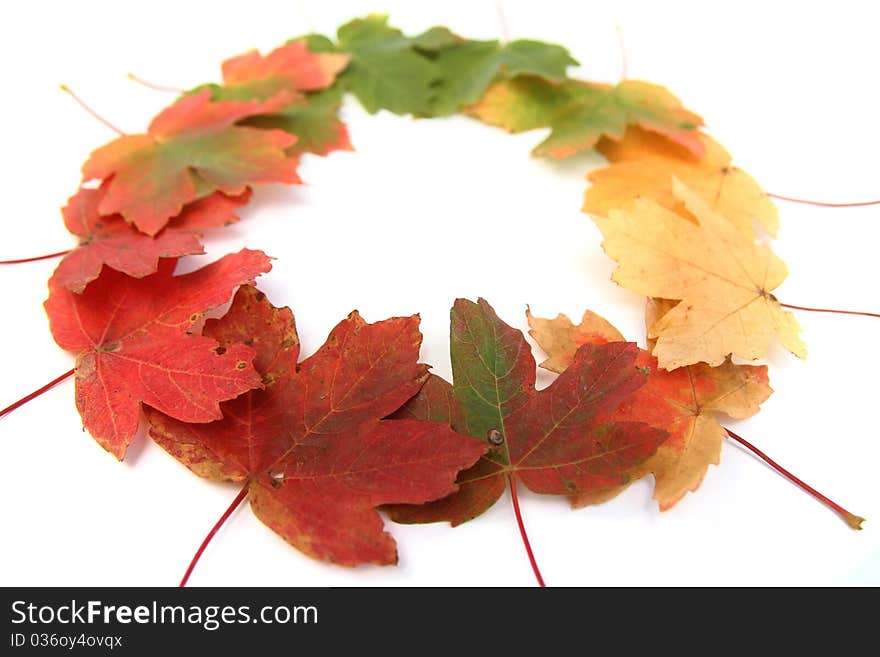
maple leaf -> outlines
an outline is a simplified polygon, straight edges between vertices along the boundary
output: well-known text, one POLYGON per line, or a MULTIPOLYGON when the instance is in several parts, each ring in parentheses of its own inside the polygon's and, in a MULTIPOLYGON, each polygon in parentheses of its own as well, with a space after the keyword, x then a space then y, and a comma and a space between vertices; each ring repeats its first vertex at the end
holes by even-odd
POLYGON ((396 564, 396 545, 374 507, 397 502, 420 504, 456 491, 455 476, 487 450, 485 444, 453 432, 447 425, 419 420, 381 420, 417 392, 427 377, 427 366, 417 363, 420 341, 417 316, 366 324, 355 311, 334 328, 323 348, 297 366, 299 343, 291 310, 275 308, 254 288, 241 288, 227 316, 206 322, 204 334, 225 346, 245 341, 256 350, 255 366, 264 375, 265 387, 223 404, 224 420, 204 425, 182 423, 156 411, 147 411, 153 439, 197 474, 211 479, 246 481, 252 508, 259 518, 291 544, 310 556, 345 565, 365 563, 396 564))
POLYGON ((297 136, 297 141, 287 149, 288 156, 306 152, 324 155, 334 150, 351 150, 347 129, 337 116, 342 96, 341 88, 326 89, 335 83, 336 76, 348 65, 349 56, 342 53, 317 53, 309 50, 306 39, 294 40, 264 56, 255 51, 227 60, 222 65, 223 85, 210 84, 195 88, 192 93, 208 88, 214 101, 263 101, 262 114, 244 119, 238 125, 269 129, 278 129, 297 136))
POLYGON ((610 210, 623 207, 638 197, 648 198, 690 220, 695 219, 673 194, 672 178, 678 178, 715 211, 721 214, 747 236, 753 236, 756 221, 771 237, 777 233, 779 222, 776 207, 750 175, 731 164, 732 158, 722 146, 704 134, 697 135, 704 146, 704 155, 700 157, 668 140, 631 126, 619 142, 605 138, 599 141, 596 148, 614 164, 591 172, 587 177, 591 184, 584 197, 583 211, 593 214, 607 215, 610 210))
POLYGON ((493 448, 473 467, 459 475, 460 491, 447 498, 420 507, 396 506, 390 509, 392 519, 399 522, 430 522, 447 520, 456 525, 480 515, 502 495, 511 476, 536 493, 573 496, 620 485, 628 481, 630 472, 652 455, 668 434, 638 422, 605 422, 599 421, 645 383, 645 376, 636 370, 637 346, 628 343, 586 344, 579 348, 570 367, 545 390, 535 390, 535 362, 521 332, 502 322, 484 299, 475 303, 460 299, 456 301, 451 314, 451 350, 454 386, 435 376, 394 416, 449 421, 454 429, 488 442, 493 448))
POLYGON ((306 39, 310 50, 317 52, 342 52, 350 55, 349 66, 339 77, 339 84, 354 94, 369 113, 375 113, 380 109, 386 109, 394 113, 424 115, 429 114, 433 86, 439 77, 439 68, 418 49, 443 48, 458 39, 448 31, 434 29, 414 38, 408 38, 399 30, 388 25, 386 15, 373 14, 361 19, 354 19, 337 30, 337 44, 320 35, 307 35, 306 39))
POLYGON ((626 342, 625 338, 618 332, 616 328, 601 316, 589 310, 584 312, 581 322, 575 326, 566 315, 561 314, 552 320, 534 317, 527 308, 527 319, 531 328, 530 333, 549 357, 539 365, 543 368, 553 372, 560 373, 568 367, 581 344, 591 343, 600 344, 611 342, 626 342))
POLYGON ((799 337, 800 327, 792 314, 783 310, 771 292, 782 283, 787 274, 787 268, 765 243, 747 237, 725 218, 710 209, 702 198, 676 179, 673 183, 673 194, 699 223, 686 220, 651 200, 637 199, 625 210, 611 210, 608 217, 593 216, 604 237, 603 248, 619 264, 612 276, 617 283, 642 295, 682 301, 649 326, 649 337, 657 340, 652 352, 658 359, 661 368, 670 369, 701 362, 719 366, 730 353, 752 360, 764 357, 774 336, 790 351, 800 357, 806 357, 806 348, 799 337))
POLYGON ((387 16, 374 14, 362 19, 356 19, 341 27, 337 32, 338 44, 320 35, 309 35, 305 38, 311 50, 318 52, 343 52, 351 55, 351 62, 339 79, 340 86, 354 93, 368 112, 374 113, 383 108, 398 114, 413 114, 417 116, 442 116, 456 112, 466 105, 476 102, 495 78, 531 74, 555 81, 563 80, 567 66, 578 64, 563 47, 530 40, 518 40, 503 45, 496 41, 473 41, 457 36, 444 27, 434 27, 415 37, 407 37, 399 30, 387 25, 387 16))
POLYGON ((503 45, 496 41, 466 41, 438 50, 435 61, 441 72, 433 97, 431 115, 436 116, 447 115, 457 112, 463 107, 477 102, 492 82, 502 74, 507 78, 528 74, 559 82, 565 78, 567 66, 579 65, 563 47, 530 40, 517 40, 503 45))
POLYGON ((636 125, 661 135, 698 155, 702 154, 704 148, 696 129, 702 124, 702 118, 684 108, 678 99, 662 87, 645 82, 626 80, 615 86, 597 84, 576 80, 567 80, 557 83, 533 76, 524 75, 493 84, 479 101, 468 110, 479 120, 515 133, 550 127, 551 134, 533 150, 534 154, 563 158, 594 147, 601 137, 622 139, 627 125, 636 125))
MULTIPOLYGON (((648 382, 608 416, 611 421, 641 421, 668 432, 670 437, 633 475, 633 479, 652 472, 655 478, 654 495, 661 510, 668 510, 688 492, 696 490, 704 478, 709 465, 720 463, 721 445, 727 432, 717 421, 717 414, 722 413, 735 418, 747 418, 758 412, 760 406, 771 394, 766 366, 735 365, 728 358, 718 368, 696 363, 670 372, 658 368, 657 361, 648 351, 640 350, 636 363, 648 373, 648 382)), ((553 320, 538 318, 527 312, 531 334, 549 357, 540 367, 561 373, 573 360, 580 344, 624 341, 619 332, 604 319, 588 311, 578 326, 562 313, 553 320)), ((617 495, 625 485, 576 497, 573 504, 580 506, 601 502, 617 495)), ((648 305, 648 325, 674 306, 674 302, 651 299, 648 305)))
POLYGON ((103 215, 120 214, 145 234, 154 235, 164 227, 170 218, 179 214, 186 203, 215 190, 231 195, 240 195, 250 184, 276 182, 295 183, 300 181, 296 173, 297 161, 285 155, 285 150, 295 143, 296 137, 280 130, 265 130, 233 125, 239 120, 263 112, 263 104, 258 101, 233 101, 211 102, 211 90, 205 89, 181 99, 161 112, 151 123, 146 134, 123 136, 94 151, 82 168, 84 179, 111 179, 97 210, 103 215))
POLYGON ((284 98, 279 103, 286 104, 298 96, 302 91, 316 91, 331 86, 340 72, 347 66, 349 58, 346 54, 311 52, 305 39, 297 39, 277 48, 264 57, 254 50, 227 60, 222 64, 223 86, 221 92, 223 99, 244 100, 262 100, 268 102, 280 95, 284 98))
POLYGON ((337 116, 342 101, 343 91, 340 87, 333 87, 326 90, 308 94, 302 98, 271 113, 250 117, 241 121, 240 125, 264 129, 277 129, 296 135, 297 141, 285 151, 290 157, 306 151, 321 156, 337 150, 353 150, 345 124, 337 116))
POLYGON ((243 345, 233 345, 220 352, 215 339, 187 334, 189 329, 208 310, 226 303, 237 286, 251 282, 256 276, 272 269, 268 257, 260 251, 243 250, 183 276, 172 276, 176 260, 160 259, 156 273, 137 280, 107 267, 80 295, 70 292, 53 276, 49 282, 49 299, 44 303, 53 336, 61 348, 77 354, 75 370, 76 403, 85 427, 102 446, 121 460, 138 427, 141 402, 185 421, 207 422, 221 417, 219 403, 261 385, 261 378, 252 367, 253 349, 243 345))
POLYGON ((453 46, 466 42, 466 39, 454 33, 446 27, 442 26, 433 26, 424 32, 414 37, 409 38, 411 45, 420 53, 434 54, 453 46))
POLYGON ((172 219, 167 226, 154 237, 139 233, 119 215, 101 216, 97 210, 106 189, 106 183, 99 189, 81 188, 68 202, 62 210, 65 225, 70 232, 80 238, 79 246, 66 255, 53 274, 57 282, 74 293, 81 293, 90 282, 97 278, 105 265, 135 278, 141 278, 157 272, 158 259, 205 253, 198 234, 208 228, 224 226, 237 221, 236 209, 246 204, 251 196, 249 190, 239 196, 231 197, 218 192, 186 205, 180 215, 172 219))

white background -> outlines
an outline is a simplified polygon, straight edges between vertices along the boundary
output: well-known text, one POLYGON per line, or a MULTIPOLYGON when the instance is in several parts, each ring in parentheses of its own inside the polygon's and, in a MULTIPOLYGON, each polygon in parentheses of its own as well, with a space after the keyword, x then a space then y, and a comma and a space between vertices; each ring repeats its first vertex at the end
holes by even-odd
MULTIPOLYGON (((602 313, 631 338, 643 342, 642 299, 613 285, 596 227, 579 211, 586 170, 602 162, 596 155, 553 164, 529 157, 542 132, 513 136, 466 119, 417 121, 384 113, 370 117, 352 100, 343 108, 357 152, 303 159, 304 187, 259 189, 239 225, 209 239, 209 256, 187 259, 189 269, 246 245, 276 256, 275 269, 259 283, 276 304, 294 308, 306 356, 320 345, 330 328, 356 306, 369 321, 420 311, 424 336, 423 359, 448 378, 448 310, 455 297, 486 296, 506 321, 524 329, 524 306, 545 317, 562 311, 577 319, 586 307, 602 313)), ((658 513, 647 479, 604 506, 571 512, 562 499, 523 493, 523 509, 537 557, 550 585, 797 585, 880 584, 880 486, 875 473, 879 460, 877 319, 798 313, 811 354, 804 363, 777 349, 768 358, 775 393, 757 417, 730 425, 830 497, 869 519, 863 532, 850 531, 835 515, 730 443, 700 489, 667 513, 658 513)), ((631 76, 664 84, 705 117, 710 131, 768 191, 839 201, 880 197, 877 68, 880 52, 872 3, 503 2, 510 34, 564 44, 583 65, 575 75, 614 83, 622 74, 616 27, 623 29, 631 76)), ((126 72, 179 88, 218 79, 221 60, 253 47, 267 51, 291 37, 312 30, 330 33, 351 17, 387 10, 395 24, 412 33, 438 23, 473 38, 499 38, 501 31, 495 2, 371 2, 283 2, 17 3, 6 8, 0 32, 4 92, 0 110, 4 204, 0 259, 42 254, 71 247, 57 210, 77 187, 79 167, 92 149, 115 137, 57 89, 63 81, 124 131, 137 133, 173 97, 129 82, 126 72)), ((198 479, 142 436, 119 464, 82 432, 69 381, 0 421, 1 585, 176 585, 198 543, 238 489, 198 479)), ((348 569, 320 564, 295 551, 241 508, 215 539, 190 582, 195 585, 531 585, 533 580, 506 497, 483 517, 454 530, 444 525, 390 527, 400 543, 400 566, 348 569)), ((792 270, 778 297, 794 304, 879 311, 880 208, 831 210, 779 203, 782 227, 775 249, 792 270)), ((70 368, 74 359, 54 344, 41 306, 55 261, 0 268, 2 361, 1 408, 70 368)))

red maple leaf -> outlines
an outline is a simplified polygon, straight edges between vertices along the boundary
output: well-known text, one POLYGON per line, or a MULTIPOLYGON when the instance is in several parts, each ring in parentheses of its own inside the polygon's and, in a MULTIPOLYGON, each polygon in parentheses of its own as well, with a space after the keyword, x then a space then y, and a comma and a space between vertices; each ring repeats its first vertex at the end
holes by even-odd
POLYGON ((110 179, 105 195, 97 207, 101 215, 120 214, 145 234, 155 235, 190 202, 207 191, 217 190, 230 195, 242 195, 249 184, 275 182, 294 183, 301 182, 296 172, 298 160, 286 156, 285 150, 295 143, 297 137, 280 130, 267 130, 233 125, 240 120, 266 111, 262 102, 256 101, 211 101, 211 90, 206 89, 183 98, 160 113, 151 123, 146 134, 123 136, 94 151, 82 168, 84 179, 110 179))
POLYGON ((160 259, 157 273, 137 280, 107 267, 80 295, 68 291, 54 276, 49 282, 50 295, 45 305, 54 339, 64 349, 76 353, 76 403, 85 427, 102 446, 121 460, 138 427, 140 403, 146 403, 175 417, 192 422, 208 422, 221 417, 219 403, 261 385, 261 378, 252 367, 253 349, 243 345, 232 345, 221 351, 214 339, 188 334, 188 330, 208 310, 226 303, 236 287, 249 282, 272 267, 264 252, 243 250, 188 274, 172 277, 176 260, 160 259))
POLYGON ((299 343, 292 314, 288 308, 276 309, 255 288, 241 288, 227 316, 206 322, 204 334, 226 346, 244 341, 256 350, 255 366, 263 374, 265 387, 223 404, 223 421, 200 425, 181 422, 155 411, 147 411, 153 439, 197 474, 211 479, 245 481, 254 514, 280 535, 307 555, 345 565, 397 563, 396 545, 374 507, 392 503, 420 504, 455 492, 455 474, 474 463, 488 446, 453 431, 445 424, 417 420, 382 420, 417 392, 428 375, 427 366, 417 363, 421 339, 418 316, 395 318, 368 325, 355 311, 337 325, 319 350, 297 366, 299 343))
POLYGON ((81 293, 90 282, 98 277, 104 265, 135 278, 141 278, 157 272, 158 259, 205 253, 198 234, 205 229, 228 225, 237 221, 236 209, 246 204, 250 197, 250 190, 234 198, 218 192, 186 205, 180 215, 173 218, 165 228, 153 237, 140 233, 117 214, 106 216, 100 215, 98 207, 106 189, 106 183, 99 189, 81 189, 69 199, 62 213, 67 230, 80 238, 80 245, 65 256, 54 274, 59 284, 76 293, 81 293))

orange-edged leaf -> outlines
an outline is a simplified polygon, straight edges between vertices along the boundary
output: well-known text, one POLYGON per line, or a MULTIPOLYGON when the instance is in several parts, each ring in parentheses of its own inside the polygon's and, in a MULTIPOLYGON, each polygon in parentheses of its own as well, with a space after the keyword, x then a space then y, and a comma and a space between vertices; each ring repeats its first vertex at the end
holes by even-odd
POLYGON ((622 139, 627 126, 634 125, 661 135, 698 155, 702 155, 704 148, 697 131, 703 119, 684 108, 676 97, 662 87, 644 82, 627 80, 615 86, 602 85, 575 80, 557 83, 538 77, 524 75, 493 84, 482 98, 470 109, 470 113, 480 120, 515 133, 541 128, 551 128, 551 134, 533 150, 535 154, 561 158, 594 148, 601 138, 622 139))
POLYGON ((105 265, 135 278, 140 278, 156 273, 159 259, 205 253, 198 235, 206 229, 223 226, 238 221, 236 210, 247 203, 250 197, 249 191, 234 197, 217 192, 185 206, 181 214, 171 220, 167 226, 154 237, 139 232, 118 215, 99 215, 98 207, 106 189, 106 183, 99 189, 82 188, 70 198, 62 213, 66 227, 73 234, 80 238, 80 244, 61 261, 54 275, 57 282, 73 292, 81 293, 90 282, 97 278, 105 265))
POLYGON ((231 101, 211 102, 211 90, 205 89, 182 99, 161 112, 150 125, 147 134, 123 136, 94 151, 83 167, 83 179, 111 179, 97 209, 101 215, 119 214, 147 235, 155 235, 190 202, 205 190, 237 195, 244 193, 249 184, 274 182, 299 183, 296 159, 287 157, 284 151, 295 143, 296 137, 280 130, 264 130, 234 125, 237 121, 264 112, 264 104, 258 101, 231 101))
POLYGON ((221 417, 219 403, 261 385, 261 379, 251 363, 255 352, 241 343, 219 351, 216 340, 187 333, 207 310, 226 304, 237 286, 251 282, 256 276, 272 269, 268 257, 260 251, 243 250, 183 276, 172 276, 176 261, 162 258, 156 273, 138 280, 108 268, 80 294, 73 294, 54 277, 49 282, 50 295, 45 305, 54 339, 62 348, 77 354, 75 373, 76 401, 85 428, 105 448, 121 460, 138 427, 142 402, 173 416, 189 422, 208 422, 221 417))
MULTIPOLYGON (((636 363, 648 374, 648 382, 609 416, 612 421, 641 421, 669 432, 669 439, 660 446, 655 455, 642 465, 633 478, 652 472, 655 478, 654 495, 662 511, 670 508, 688 492, 698 489, 710 464, 718 465, 725 431, 718 421, 718 413, 741 419, 754 415, 771 393, 766 366, 735 365, 729 360, 714 368, 703 364, 692 365, 669 372, 658 368, 656 358, 641 349, 636 363)), ((593 314, 585 315, 585 321, 576 327, 564 314, 550 321, 528 315, 531 334, 550 357, 541 366, 560 373, 573 362, 578 344, 623 340, 617 330, 593 314)), ((604 501, 620 492, 621 486, 575 497, 574 503, 579 506, 604 501)), ((648 323, 674 305, 664 300, 649 300, 648 323)))
POLYGON ((337 76, 348 64, 349 54, 328 52, 310 52, 305 38, 288 43, 265 56, 253 51, 226 61, 223 65, 224 85, 206 85, 215 101, 263 101, 263 109, 260 114, 243 120, 239 125, 285 131, 297 137, 297 141, 286 150, 290 157, 305 152, 325 155, 336 150, 352 150, 346 127, 337 117, 342 98, 342 88, 332 86, 337 76))
POLYGON ((224 420, 202 425, 183 423, 151 409, 148 414, 153 439, 197 474, 214 479, 247 480, 252 509, 261 520, 290 543, 310 556, 344 565, 397 563, 397 549, 393 538, 385 532, 376 506, 395 503, 423 504, 456 491, 455 474, 473 464, 486 449, 485 444, 454 432, 444 423, 411 419, 383 420, 416 393, 428 377, 427 366, 417 363, 421 338, 418 317, 395 318, 367 325, 356 312, 334 328, 323 347, 297 367, 299 343, 291 310, 273 308, 262 294, 251 288, 241 288, 227 316, 207 322, 203 333, 226 347, 246 340, 256 350, 255 366, 262 372, 265 387, 223 404, 224 420))
POLYGON ((623 208, 637 198, 648 198, 692 221, 697 221, 680 200, 676 198, 673 189, 673 178, 679 178, 713 210, 722 215, 747 236, 753 236, 756 223, 769 235, 775 235, 779 225, 777 208, 750 175, 732 164, 730 156, 719 144, 706 135, 698 135, 705 148, 705 155, 698 159, 692 153, 669 141, 637 128, 629 128, 621 141, 602 140, 596 147, 613 163, 609 166, 590 172, 587 177, 591 184, 585 193, 583 212, 606 216, 611 210, 623 208))
POLYGON ((629 480, 631 472, 652 455, 668 434, 638 422, 611 422, 604 419, 645 383, 645 376, 636 369, 637 346, 628 343, 586 344, 579 348, 572 364, 548 389, 535 390, 535 362, 522 333, 502 322, 484 299, 475 303, 460 299, 453 306, 451 318, 451 347, 454 382, 451 389, 439 383, 424 389, 397 414, 444 413, 444 405, 457 405, 457 410, 448 412, 454 428, 487 442, 492 448, 475 466, 459 475, 460 491, 447 498, 421 507, 394 506, 390 517, 399 522, 431 522, 445 520, 457 525, 479 515, 495 503, 506 487, 508 475, 516 478, 532 491, 545 494, 574 496, 623 484, 629 480))
POLYGON ((338 75, 348 64, 349 56, 342 53, 316 53, 309 50, 305 38, 287 43, 264 56, 254 50, 227 60, 222 64, 223 88, 220 93, 223 100, 262 100, 268 103, 267 110, 271 111, 291 102, 301 96, 301 92, 321 90, 331 86, 338 75))

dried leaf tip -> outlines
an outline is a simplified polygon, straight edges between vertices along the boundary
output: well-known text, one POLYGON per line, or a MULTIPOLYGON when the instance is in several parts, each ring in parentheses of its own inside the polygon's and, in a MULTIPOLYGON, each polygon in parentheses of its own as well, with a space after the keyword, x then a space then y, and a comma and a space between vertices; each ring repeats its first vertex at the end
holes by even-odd
POLYGON ((841 514, 845 522, 853 529, 859 531, 863 529, 862 524, 866 519, 848 512, 841 514))

